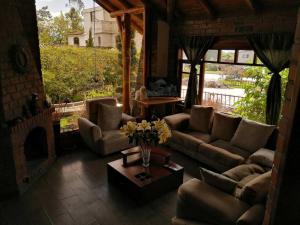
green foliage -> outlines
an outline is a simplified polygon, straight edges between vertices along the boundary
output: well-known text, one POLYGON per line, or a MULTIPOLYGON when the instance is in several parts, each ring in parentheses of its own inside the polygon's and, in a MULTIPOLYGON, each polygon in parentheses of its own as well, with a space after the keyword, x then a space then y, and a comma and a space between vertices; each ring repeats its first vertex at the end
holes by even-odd
MULTIPOLYGON (((266 95, 271 76, 269 73, 269 70, 263 67, 247 67, 245 70, 245 75, 255 80, 254 84, 248 83, 245 87, 245 97, 237 102, 236 101, 235 106, 234 113, 242 116, 242 117, 261 122, 265 122, 266 95)), ((288 79, 288 69, 281 72, 282 82, 282 100, 284 100, 284 96, 286 84, 288 79)))
POLYGON ((50 28, 49 27, 50 32, 50 36, 51 38, 52 44, 60 45, 63 44, 67 44, 67 36, 69 32, 69 25, 68 21, 65 17, 61 11, 60 16, 54 17, 53 21, 50 28))
POLYGON ((38 10, 37 11, 37 18, 39 34, 39 38, 41 45, 60 45, 67 44, 68 33, 73 32, 83 31, 82 18, 79 11, 72 7, 68 13, 64 14, 61 12, 59 16, 53 17, 48 9, 48 6, 45 6, 38 10))
POLYGON ((65 14, 65 16, 69 23, 69 29, 72 33, 73 32, 83 31, 82 21, 82 17, 80 16, 80 12, 73 7, 72 7, 69 12, 65 14))
POLYGON ((46 47, 41 47, 41 57, 43 76, 46 92, 54 103, 62 102, 66 99, 73 101, 83 100, 89 98, 107 95, 112 95, 115 89, 117 83, 122 82, 120 74, 118 72, 120 69, 117 60, 117 51, 112 49, 103 49, 81 48, 66 46, 48 46, 46 47))
POLYGON ((86 47, 91 48, 89 47, 94 47, 94 43, 92 35, 92 31, 90 28, 89 32, 89 36, 87 41, 86 42, 86 47))
MULTIPOLYGON (((131 74, 132 78, 136 75, 137 71, 137 67, 139 60, 139 58, 137 52, 136 45, 134 40, 135 36, 135 31, 132 31, 131 36, 131 70, 132 68, 131 74)), ((119 34, 116 38, 116 47, 118 50, 118 62, 120 66, 121 69, 122 67, 122 44, 120 35, 119 34)), ((121 74, 121 71, 120 72, 121 74)))

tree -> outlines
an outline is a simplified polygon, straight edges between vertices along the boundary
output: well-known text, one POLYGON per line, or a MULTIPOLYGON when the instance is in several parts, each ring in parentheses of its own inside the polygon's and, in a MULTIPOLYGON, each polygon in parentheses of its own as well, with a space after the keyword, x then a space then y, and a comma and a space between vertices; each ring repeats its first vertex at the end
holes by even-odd
POLYGON ((83 31, 82 21, 82 17, 80 16, 80 12, 73 7, 72 7, 69 12, 65 14, 66 19, 68 20, 69 26, 69 30, 70 32, 74 32, 83 31))
POLYGON ((38 25, 39 39, 41 44, 49 44, 52 42, 52 38, 50 34, 50 30, 52 19, 53 19, 51 14, 49 10, 48 11, 48 6, 45 6, 38 10, 37 11, 37 21, 38 25))
POLYGON ((86 42, 86 47, 94 47, 94 43, 92 35, 92 29, 90 28, 89 32, 89 36, 87 41, 86 42))
POLYGON ((61 12, 59 16, 55 17, 54 16, 53 22, 50 28, 50 34, 53 40, 53 44, 59 44, 59 45, 63 44, 67 44, 68 30, 69 32, 68 26, 68 22, 62 12, 61 12))
MULTIPOLYGON (((256 81, 252 84, 250 83, 245 86, 245 97, 235 103, 234 113, 240 115, 245 118, 265 123, 265 118, 266 100, 267 90, 271 76, 268 69, 263 67, 254 67, 252 66, 245 69, 245 74, 250 78, 254 78, 252 79, 256 81)), ((288 78, 288 69, 281 72, 282 82, 282 102, 284 101, 284 97, 285 89, 288 78)))
MULTIPOLYGON (((131 34, 131 77, 135 76, 137 72, 138 60, 137 51, 135 41, 135 31, 132 31, 131 34)), ((119 34, 116 38, 116 46, 118 50, 118 61, 119 63, 121 69, 122 67, 122 44, 121 37, 119 34)))

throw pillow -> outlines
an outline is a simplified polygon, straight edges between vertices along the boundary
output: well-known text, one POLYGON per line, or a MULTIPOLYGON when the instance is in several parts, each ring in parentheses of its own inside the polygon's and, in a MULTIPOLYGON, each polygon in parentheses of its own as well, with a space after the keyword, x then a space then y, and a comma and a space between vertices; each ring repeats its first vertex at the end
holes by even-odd
POLYGON ((213 123, 212 132, 212 138, 215 139, 221 139, 226 141, 230 141, 234 135, 235 132, 241 120, 241 118, 240 117, 236 117, 216 112, 217 113, 214 113, 213 123))
POLYGON ((265 148, 261 148, 250 156, 249 158, 252 163, 256 163, 263 166, 267 167, 272 168, 275 152, 272 150, 270 150, 265 148))
POLYGON ((265 171, 261 166, 254 164, 242 164, 224 172, 223 175, 224 175, 238 182, 248 176, 259 173, 261 174, 265 172, 265 171))
POLYGON ((198 105, 194 105, 191 110, 191 116, 189 122, 189 129, 205 133, 209 133, 210 131, 213 114, 213 107, 204 106, 198 105))
POLYGON ((240 193, 240 196, 238 196, 241 200, 246 202, 250 204, 262 203, 266 200, 271 180, 271 171, 269 171, 255 178, 247 183, 242 189, 240 193))
POLYGON ((119 129, 119 126, 121 122, 122 116, 122 108, 120 107, 103 104, 99 104, 98 109, 98 126, 103 130, 114 130, 119 129))
POLYGON ((200 166, 200 171, 201 179, 203 182, 215 187, 223 191, 232 194, 236 186, 237 182, 221 174, 219 174, 201 167, 200 166))
POLYGON ((251 153, 252 153, 265 146, 270 136, 274 130, 276 126, 264 124, 253 121, 242 119, 231 141, 231 144, 246 150, 251 153))

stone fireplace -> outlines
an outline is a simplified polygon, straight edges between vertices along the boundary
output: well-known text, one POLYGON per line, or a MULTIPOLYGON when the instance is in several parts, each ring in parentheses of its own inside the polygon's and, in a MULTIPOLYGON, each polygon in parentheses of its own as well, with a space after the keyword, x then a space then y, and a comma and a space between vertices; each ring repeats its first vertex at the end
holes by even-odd
POLYGON ((11 145, 12 149, 14 162, 15 166, 16 182, 18 188, 21 193, 25 191, 30 185, 33 182, 40 177, 55 160, 55 153, 54 142, 53 127, 51 118, 53 110, 51 109, 47 109, 42 112, 18 124, 12 128, 10 130, 11 145))
POLYGON ((48 169, 55 159, 54 137, 52 119, 52 113, 54 109, 50 108, 46 101, 46 95, 44 89, 41 68, 37 27, 35 7, 34 1, 30 0, 21 1, 7 1, 1 6, 0 23, 1 27, 0 36, 2 43, 0 47, 0 199, 10 195, 23 192, 48 169))

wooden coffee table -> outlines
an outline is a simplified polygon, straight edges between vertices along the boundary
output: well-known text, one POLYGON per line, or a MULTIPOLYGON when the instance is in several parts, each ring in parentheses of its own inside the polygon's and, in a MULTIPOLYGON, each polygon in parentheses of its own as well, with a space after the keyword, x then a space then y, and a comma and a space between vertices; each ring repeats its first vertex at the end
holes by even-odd
POLYGON ((179 187, 183 182, 183 176, 184 168, 181 166, 171 161, 169 162, 168 166, 156 162, 150 161, 150 166, 147 168, 144 167, 139 163, 129 166, 123 166, 123 159, 119 159, 111 162, 107 164, 107 174, 109 183, 118 186, 122 190, 129 194, 135 200, 140 203, 144 203, 170 191, 179 187))

